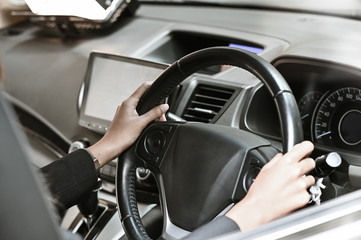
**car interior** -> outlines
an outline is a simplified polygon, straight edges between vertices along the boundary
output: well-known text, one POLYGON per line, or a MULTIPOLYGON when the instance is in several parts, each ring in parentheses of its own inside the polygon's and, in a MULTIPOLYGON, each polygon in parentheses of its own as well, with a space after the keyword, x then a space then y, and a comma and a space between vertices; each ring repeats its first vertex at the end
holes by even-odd
MULTIPOLYGON (((311 156, 316 160, 316 170, 312 173, 324 186, 307 206, 288 215, 248 232, 229 233, 217 239, 323 239, 336 236, 343 239, 357 239, 360 235, 357 230, 361 219, 361 64, 360 2, 356 1, 308 1, 226 1, 97 0, 93 3, 100 6, 101 19, 93 19, 80 7, 76 15, 60 12, 58 8, 36 9, 33 1, 0 0, 0 63, 2 67, 0 123, 1 175, 1 223, 1 239, 64 239, 59 227, 87 239, 180 239, 201 226, 226 213, 233 205, 244 197, 263 166, 277 153, 289 151, 294 145, 304 140, 310 140, 316 147, 311 156), (100 169, 98 184, 92 198, 55 216, 38 173, 39 169, 75 150, 88 147, 98 141, 107 131, 117 108, 142 82, 156 80, 139 102, 137 110, 140 115, 161 103, 169 103, 166 122, 152 122, 126 152, 100 169), (336 152, 340 157, 334 165, 328 161, 336 152)), ((64 2, 65 9, 77 9, 73 7, 64 2)))

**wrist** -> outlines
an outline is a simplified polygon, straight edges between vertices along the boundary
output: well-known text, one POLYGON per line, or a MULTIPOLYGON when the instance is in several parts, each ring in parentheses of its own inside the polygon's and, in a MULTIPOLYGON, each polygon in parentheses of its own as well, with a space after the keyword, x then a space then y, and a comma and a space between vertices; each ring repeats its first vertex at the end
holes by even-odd
POLYGON ((94 157, 98 159, 100 167, 102 167, 106 164, 120 155, 120 153, 124 151, 123 146, 114 146, 114 142, 112 145, 112 141, 105 138, 103 138, 93 145, 87 148, 87 149, 94 157))
POLYGON ((93 159, 97 159, 99 164, 99 167, 103 167, 106 164, 111 160, 111 153, 110 155, 107 149, 106 151, 106 146, 102 146, 99 142, 87 148, 88 152, 93 156, 93 159))
POLYGON ((89 149, 85 149, 92 158, 94 163, 94 167, 97 174, 101 173, 100 172, 100 168, 101 168, 99 161, 93 154, 89 149))
POLYGON ((246 197, 241 201, 234 206, 231 210, 226 213, 226 216, 230 218, 237 223, 237 224, 241 230, 241 231, 245 231, 253 229, 261 225, 266 222, 263 214, 261 210, 260 212, 260 206, 250 199, 246 197))

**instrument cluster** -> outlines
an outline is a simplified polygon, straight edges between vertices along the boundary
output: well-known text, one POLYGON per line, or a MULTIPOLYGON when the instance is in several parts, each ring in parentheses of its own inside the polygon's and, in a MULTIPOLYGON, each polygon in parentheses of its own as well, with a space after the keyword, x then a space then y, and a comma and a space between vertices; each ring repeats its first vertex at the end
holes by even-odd
POLYGON ((336 148, 354 151, 361 152, 361 69, 336 64, 330 62, 311 59, 303 59, 285 58, 277 60, 274 64, 277 69, 283 76, 291 87, 297 101, 303 126, 304 138, 322 146, 330 148, 336 148))
POLYGON ((354 87, 344 87, 324 92, 315 90, 308 92, 298 101, 298 104, 302 121, 305 138, 311 140, 315 143, 335 147, 361 152, 361 89, 354 87))

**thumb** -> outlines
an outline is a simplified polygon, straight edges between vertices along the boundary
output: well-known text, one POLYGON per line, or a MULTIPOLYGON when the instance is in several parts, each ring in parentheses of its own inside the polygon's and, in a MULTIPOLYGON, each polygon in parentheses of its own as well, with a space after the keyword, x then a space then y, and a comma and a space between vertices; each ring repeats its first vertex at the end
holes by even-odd
POLYGON ((162 104, 160 105, 155 107, 146 113, 142 115, 142 117, 146 123, 147 124, 156 119, 159 119, 162 115, 166 113, 169 108, 169 105, 167 104, 162 104))

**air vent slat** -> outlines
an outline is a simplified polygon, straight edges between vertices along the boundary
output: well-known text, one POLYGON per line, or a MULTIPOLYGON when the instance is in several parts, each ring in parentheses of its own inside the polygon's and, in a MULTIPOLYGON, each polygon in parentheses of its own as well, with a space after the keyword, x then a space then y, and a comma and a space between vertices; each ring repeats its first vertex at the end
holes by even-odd
POLYGON ((196 101, 192 101, 190 105, 190 107, 197 107, 202 108, 211 109, 215 111, 218 111, 222 109, 223 105, 218 105, 207 103, 196 101))
POLYGON ((209 87, 206 87, 202 86, 198 89, 202 90, 207 91, 219 92, 217 93, 232 94, 234 92, 233 89, 214 89, 213 86, 209 87))
POLYGON ((212 107, 218 108, 216 107, 220 108, 224 105, 223 104, 219 105, 221 104, 213 104, 206 102, 204 102, 195 100, 190 102, 193 104, 198 105, 202 105, 212 107))
POLYGON ((192 121, 199 122, 209 123, 212 119, 208 119, 196 117, 191 115, 185 114, 187 115, 185 115, 182 117, 188 121, 192 121))
POLYGON ((236 91, 233 89, 222 88, 217 86, 205 85, 198 85, 194 91, 191 97, 188 102, 187 106, 182 116, 185 120, 190 121, 204 122, 207 123, 212 121, 227 103, 234 93, 236 91))
POLYGON ((219 105, 224 105, 227 101, 229 99, 224 99, 208 96, 196 94, 194 97, 195 97, 195 100, 203 102, 206 102, 219 105))
POLYGON ((211 114, 215 115, 218 113, 212 110, 201 108, 188 108, 188 110, 193 111, 199 112, 200 113, 211 114))

